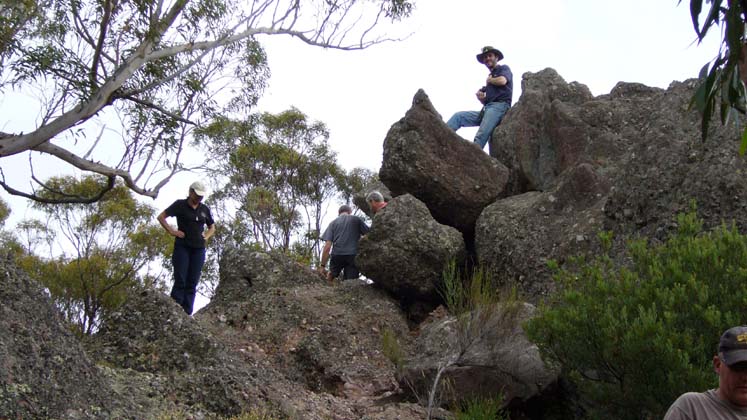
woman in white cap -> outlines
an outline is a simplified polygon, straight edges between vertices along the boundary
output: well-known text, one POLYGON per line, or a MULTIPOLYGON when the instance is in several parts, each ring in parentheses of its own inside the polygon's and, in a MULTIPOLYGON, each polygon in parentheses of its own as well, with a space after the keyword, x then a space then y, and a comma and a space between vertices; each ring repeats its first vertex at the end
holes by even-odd
POLYGON ((196 181, 190 185, 188 198, 177 200, 172 204, 156 218, 168 233, 175 237, 172 261, 174 268, 174 284, 170 295, 185 311, 188 315, 192 314, 197 286, 205 259, 205 249, 206 241, 215 233, 215 224, 209 208, 201 202, 207 194, 207 190, 202 182, 196 181), (178 225, 176 229, 166 221, 166 217, 176 217, 178 225))

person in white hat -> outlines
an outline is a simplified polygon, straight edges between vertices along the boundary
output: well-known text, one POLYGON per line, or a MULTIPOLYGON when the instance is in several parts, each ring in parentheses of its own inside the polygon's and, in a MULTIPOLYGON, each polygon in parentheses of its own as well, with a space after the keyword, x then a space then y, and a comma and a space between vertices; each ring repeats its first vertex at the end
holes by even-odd
POLYGON ((499 125, 512 103, 513 79, 512 73, 509 66, 498 64, 504 57, 501 51, 491 46, 485 46, 476 57, 479 63, 485 65, 490 72, 486 80, 486 85, 480 88, 475 94, 477 99, 483 106, 481 111, 463 111, 455 113, 446 123, 455 133, 459 128, 479 126, 478 130, 473 140, 482 148, 487 144, 495 128, 499 125))
POLYGON ((713 367, 719 378, 718 383, 718 388, 702 392, 689 392, 682 395, 672 404, 665 415, 664 420, 711 420, 734 419, 747 419, 747 326, 736 326, 725 331, 721 337, 717 353, 713 358, 713 367))
POLYGON ((202 201, 208 192, 206 188, 202 182, 196 181, 190 185, 188 198, 177 200, 161 213, 157 218, 162 227, 170 234, 175 237, 172 261, 174 268, 174 284, 170 295, 184 310, 188 315, 192 314, 196 291, 202 268, 205 262, 206 242, 215 232, 215 224, 210 209, 202 201), (166 220, 167 217, 176 217, 177 223, 177 228, 172 227, 166 220))

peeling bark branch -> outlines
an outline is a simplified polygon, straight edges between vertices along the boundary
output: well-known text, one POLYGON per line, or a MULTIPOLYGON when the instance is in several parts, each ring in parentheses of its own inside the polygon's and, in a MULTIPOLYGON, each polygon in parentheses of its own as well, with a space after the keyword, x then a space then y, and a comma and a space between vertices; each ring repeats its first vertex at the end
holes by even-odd
MULTIPOLYGON (((128 187, 139 194, 153 198, 175 173, 181 171, 179 161, 189 130, 204 113, 184 114, 179 112, 191 86, 184 87, 180 82, 192 71, 203 77, 202 83, 211 88, 220 75, 211 74, 211 60, 217 60, 216 69, 227 70, 229 65, 237 65, 243 57, 237 55, 215 58, 210 53, 234 54, 245 47, 240 43, 258 35, 290 35, 309 45, 338 50, 360 50, 376 44, 397 39, 379 38, 367 40, 381 19, 383 9, 359 8, 365 0, 341 1, 330 0, 319 4, 297 0, 261 0, 247 2, 247 10, 205 21, 183 13, 191 0, 155 0, 147 4, 146 10, 121 9, 120 0, 100 0, 93 9, 87 1, 71 4, 68 11, 70 38, 60 39, 52 38, 52 52, 69 59, 65 64, 42 69, 42 75, 50 77, 53 95, 47 104, 41 103, 42 123, 29 132, 0 133, 0 159, 23 152, 37 151, 61 160, 78 169, 103 175, 109 178, 121 178, 128 187), (159 128, 143 124, 143 132, 124 140, 125 152, 121 159, 106 160, 106 164, 97 161, 93 152, 102 139, 101 133, 87 150, 76 154, 50 142, 58 136, 79 133, 76 128, 107 108, 127 113, 132 107, 108 107, 120 100, 133 102, 158 112, 180 127, 182 137, 177 145, 159 143, 160 137, 152 135, 159 128), (145 188, 150 178, 165 172, 169 174, 151 190, 145 188), (172 99, 164 88, 176 86, 179 104, 174 106, 168 102, 172 99), (70 48, 66 41, 78 41, 78 46, 70 48), (186 42, 186 40, 207 38, 201 41, 186 42)), ((210 101, 214 92, 205 88, 189 100, 191 109, 199 110, 210 101)), ((10 193, 39 201, 32 184, 30 192, 25 193, 8 186, 3 178, 1 186, 10 193)), ((27 44, 19 44, 18 51, 21 55, 27 44)), ((36 79, 29 77, 23 81, 33 83, 36 79)))
POLYGON ((30 194, 13 188, 6 183, 4 173, 0 167, 0 173, 2 180, 0 180, 0 185, 7 192, 12 195, 23 197, 37 202, 49 204, 68 204, 79 203, 84 204, 93 203, 99 201, 106 193, 114 188, 116 178, 112 176, 108 178, 107 186, 105 186, 93 196, 87 197, 63 194, 58 191, 57 193, 62 197, 53 199, 39 196, 35 194, 30 194))
POLYGON ((154 198, 157 196, 158 190, 146 190, 136 185, 129 172, 123 170, 112 168, 108 166, 88 160, 83 159, 71 152, 61 147, 48 143, 42 143, 33 150, 52 155, 83 171, 93 172, 110 177, 118 177, 122 178, 126 185, 135 192, 142 195, 154 198))

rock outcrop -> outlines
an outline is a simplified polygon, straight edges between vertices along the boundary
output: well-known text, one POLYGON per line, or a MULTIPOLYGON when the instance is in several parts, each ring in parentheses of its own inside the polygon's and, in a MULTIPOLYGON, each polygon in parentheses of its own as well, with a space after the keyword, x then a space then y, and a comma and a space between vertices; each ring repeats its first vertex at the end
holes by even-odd
POLYGON ((395 198, 381 211, 374 217, 370 231, 360 242, 356 262, 361 272, 382 288, 399 297, 408 301, 427 301, 436 302, 438 298, 438 288, 443 270, 449 260, 454 260, 458 265, 465 259, 465 245, 461 234, 454 228, 440 224, 432 218, 426 205, 411 195, 407 194, 395 198))
POLYGON ((381 291, 358 281, 348 281, 339 287, 331 287, 314 272, 305 268, 279 253, 245 251, 230 253, 223 261, 221 268, 221 289, 200 316, 238 336, 242 331, 251 335, 251 348, 274 361, 274 366, 280 366, 286 376, 303 383, 311 390, 341 396, 358 393, 362 396, 372 397, 392 391, 393 365, 380 352, 381 331, 389 330, 399 336, 407 336, 407 322, 397 305, 381 291), (249 287, 245 280, 247 276, 254 279, 249 287))
POLYGON ((391 127, 385 139, 382 165, 379 174, 380 179, 391 191, 394 196, 410 194, 426 204, 436 222, 453 227, 471 236, 476 221, 483 208, 495 201, 503 193, 508 180, 509 170, 498 161, 489 157, 477 145, 463 139, 447 127, 424 92, 420 90, 414 97, 412 107, 403 118, 391 127))
POLYGON ((563 387, 556 368, 545 366, 521 330, 521 322, 533 315, 530 303, 494 312, 476 311, 468 324, 438 310, 421 325, 427 313, 442 302, 437 290, 449 259, 468 269, 476 262, 501 283, 517 286, 526 302, 539 302, 555 291, 547 262, 554 259, 561 265, 573 255, 599 253, 596 236, 602 230, 615 233, 609 253, 615 262, 626 261, 622 246, 633 236, 662 242, 676 226, 674 216, 695 203, 706 228, 733 221, 743 233, 747 227, 747 163, 738 153, 737 132, 714 122, 706 142, 700 140, 700 116, 688 107, 696 83, 674 81, 667 90, 620 82, 609 94, 594 97, 583 84, 565 82, 553 69, 523 75, 522 96, 493 133, 489 155, 449 130, 422 90, 415 95, 412 108, 386 135, 380 185, 372 185, 356 196, 356 204, 366 212, 365 193, 379 188, 390 204, 373 217, 371 232, 361 241, 357 264, 374 285, 354 280, 331 286, 314 270, 279 253, 227 249, 221 262, 220 283, 210 304, 190 318, 161 291, 146 289, 132 295, 123 307, 105 317, 98 332, 82 341, 69 331, 45 291, 6 259, 0 259, 0 418, 53 418, 63 420, 110 418, 179 418, 208 419, 261 410, 282 419, 424 419, 424 397, 440 368, 453 389, 441 402, 457 404, 474 395, 494 396, 502 392, 517 418, 549 418, 537 407, 565 396, 554 393, 563 387))
POLYGON ((200 321, 222 341, 237 349, 264 372, 278 371, 285 380, 273 379, 278 395, 283 395, 284 414, 295 418, 384 419, 388 418, 423 419, 424 409, 417 405, 404 402, 398 396, 400 390, 395 378, 395 366, 382 352, 382 334, 387 333, 399 339, 403 349, 408 349, 411 344, 407 320, 396 302, 381 290, 360 281, 348 281, 336 286, 329 286, 317 273, 279 253, 267 253, 248 250, 232 250, 225 255, 221 263, 221 282, 215 298, 199 314, 200 321))
POLYGON ((549 192, 532 191, 500 200, 485 209, 478 220, 475 237, 477 259, 493 277, 502 283, 516 285, 524 297, 531 301, 539 301, 556 289, 548 263, 551 259, 563 264, 567 258, 585 253, 597 247, 596 235, 603 229, 605 219, 604 206, 608 185, 588 166, 582 164, 566 173, 556 188, 549 192))
POLYGON ((428 395, 432 388, 437 374, 441 371, 439 394, 446 404, 455 404, 475 398, 491 398, 501 392, 504 406, 515 405, 541 394, 546 389, 558 380, 559 368, 547 366, 541 359, 538 348, 525 337, 521 324, 533 315, 534 307, 529 304, 513 303, 490 309, 484 308, 478 311, 458 317, 450 316, 426 325, 416 341, 415 350, 405 364, 401 380, 403 387, 421 396, 428 395))
POLYGON ((65 326, 60 314, 42 288, 11 262, 4 255, 0 261, 0 299, 2 303, 0 307, 0 418, 108 418, 122 414, 115 402, 107 398, 113 391, 93 362, 86 354, 80 342, 65 326))
POLYGON ((672 230, 676 214, 689 210, 692 201, 698 202, 698 212, 708 227, 734 219, 739 226, 747 226, 747 217, 743 210, 747 202, 747 185, 740 181, 746 161, 738 156, 735 130, 714 123, 706 143, 700 140, 700 116, 688 107, 696 86, 694 82, 675 82, 666 90, 630 83, 620 83, 607 95, 592 97, 584 85, 565 82, 552 68, 536 73, 524 74, 522 97, 494 133, 491 153, 511 169, 516 184, 508 189, 538 191, 504 198, 485 209, 477 223, 475 247, 479 262, 488 267, 495 276, 517 284, 530 300, 536 300, 552 291, 553 283, 545 262, 552 258, 562 264, 569 256, 596 251, 596 234, 604 229, 615 232, 615 247, 620 250, 628 238, 641 235, 663 241, 672 230))

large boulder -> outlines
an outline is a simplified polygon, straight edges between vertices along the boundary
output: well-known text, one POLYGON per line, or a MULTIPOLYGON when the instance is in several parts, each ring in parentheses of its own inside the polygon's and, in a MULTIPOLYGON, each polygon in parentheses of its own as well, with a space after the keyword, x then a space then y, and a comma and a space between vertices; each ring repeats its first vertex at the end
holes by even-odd
POLYGON ((701 140, 700 115, 689 107, 697 81, 673 82, 667 90, 631 83, 619 83, 609 94, 593 97, 584 85, 566 82, 552 69, 524 74, 522 97, 494 133, 491 153, 515 173, 508 191, 536 190, 543 193, 529 193, 505 198, 486 208, 477 223, 475 244, 478 261, 490 268, 495 275, 519 284, 532 301, 552 291, 553 284, 546 263, 551 258, 562 264, 570 255, 597 250, 596 234, 602 230, 614 231, 613 257, 623 260, 622 250, 627 239, 638 235, 664 241, 676 226, 675 215, 689 209, 693 200, 698 204, 698 213, 707 227, 734 219, 739 227, 747 228, 747 187, 742 176, 747 167, 737 152, 738 131, 714 121, 705 142, 701 140))
POLYGON ((265 407, 267 399, 261 391, 273 376, 271 371, 252 368, 241 360, 241 354, 229 350, 195 319, 185 314, 171 298, 157 290, 146 289, 128 299, 123 307, 106 318, 92 346, 97 357, 111 367, 152 374, 155 379, 167 376, 171 379, 165 382, 153 380, 154 384, 161 382, 160 392, 177 396, 179 401, 189 406, 201 406, 206 410, 226 416, 236 415, 257 407, 265 407))
POLYGON ((597 173, 591 165, 583 164, 564 173, 558 186, 549 192, 529 192, 500 200, 485 209, 477 222, 475 239, 478 262, 496 279, 502 283, 517 286, 525 298, 535 302, 555 291, 555 287, 548 261, 552 259, 562 264, 570 257, 590 251, 597 248, 596 234, 602 229, 605 217, 604 206, 609 187, 607 180, 597 173))
POLYGON ((0 284, 0 353, 0 418, 16 419, 35 418, 80 419, 115 418, 124 414, 116 411, 116 399, 110 399, 114 392, 86 353, 80 343, 67 327, 51 300, 39 284, 32 280, 7 257, 0 258, 0 284))
POLYGON ((466 251, 462 235, 454 228, 440 224, 432 218, 428 209, 421 201, 411 195, 407 194, 395 198, 381 211, 374 218, 370 232, 359 242, 359 251, 356 262, 362 273, 386 290, 403 299, 410 301, 438 301, 438 288, 445 265, 452 259, 459 265, 464 259, 466 251))
POLYGON ((470 236, 474 229, 474 224, 483 208, 490 204, 503 194, 508 178, 508 169, 498 161, 491 158, 472 142, 463 139, 448 128, 423 91, 419 90, 414 97, 412 107, 403 118, 391 127, 384 142, 383 162, 379 174, 381 180, 395 196, 409 194, 424 202, 439 223, 454 227, 470 236))
POLYGON ((420 398, 430 393, 439 374, 439 392, 445 404, 458 404, 478 397, 491 398, 502 393, 505 405, 517 405, 539 395, 558 380, 559 368, 545 364, 540 356, 539 349, 527 339, 521 325, 533 315, 534 307, 529 304, 514 302, 483 308, 459 317, 448 316, 425 326, 416 341, 414 354, 405 361, 405 366, 400 381, 420 398))
POLYGON ((610 114, 605 107, 594 106, 587 108, 581 107, 594 98, 586 86, 575 82, 568 85, 553 69, 546 69, 538 73, 525 73, 522 82, 522 97, 496 129, 491 139, 491 154, 514 171, 519 171, 514 182, 522 182, 524 190, 547 190, 554 184, 556 179, 564 170, 584 162, 599 163, 602 156, 606 161, 620 153, 621 143, 616 130, 604 131, 605 125, 612 123, 618 124, 614 114, 610 114))

